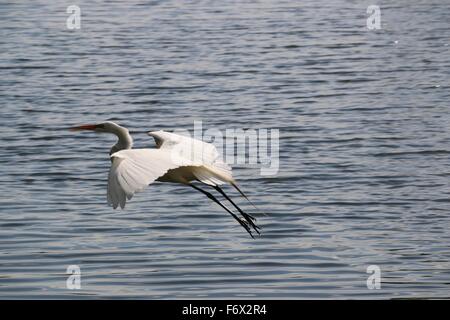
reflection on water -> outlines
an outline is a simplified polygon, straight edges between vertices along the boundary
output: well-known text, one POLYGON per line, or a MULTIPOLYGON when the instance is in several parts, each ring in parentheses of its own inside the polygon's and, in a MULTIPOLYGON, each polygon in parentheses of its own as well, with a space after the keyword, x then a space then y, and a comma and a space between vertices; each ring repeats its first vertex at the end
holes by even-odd
MULTIPOLYGON (((42 0, 31 3, 0 4, 1 133, 0 148, 0 297, 7 298, 133 297, 138 298, 359 298, 448 297, 450 277, 449 128, 449 4, 445 1, 397 1, 395 5, 382 1, 382 30, 367 31, 365 18, 368 3, 353 1, 248 1, 227 4, 211 1, 189 1, 181 5, 176 1, 79 2, 82 12, 81 30, 66 30, 66 4, 42 0), (115 211, 106 205, 106 177, 109 166, 108 152, 115 139, 111 136, 72 133, 64 129, 76 124, 114 119, 134 132, 136 148, 155 145, 144 132, 150 130, 192 129, 194 120, 202 120, 204 128, 280 128, 280 170, 277 176, 262 177, 257 168, 235 165, 235 174, 244 190, 269 216, 258 216, 264 235, 253 241, 226 213, 203 197, 181 186, 159 184, 132 198, 125 211, 115 211), (67 266, 80 265, 82 277, 82 290, 66 290, 67 266), (366 267, 373 264, 381 267, 382 290, 368 290, 366 267)), ((252 207, 241 201, 243 207, 254 213, 252 207)))

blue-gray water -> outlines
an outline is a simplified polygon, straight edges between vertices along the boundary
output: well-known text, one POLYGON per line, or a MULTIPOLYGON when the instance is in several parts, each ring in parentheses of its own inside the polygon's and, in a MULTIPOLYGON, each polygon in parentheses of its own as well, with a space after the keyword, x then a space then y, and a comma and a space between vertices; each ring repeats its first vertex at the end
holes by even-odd
MULTIPOLYGON (((448 1, 380 1, 382 30, 367 30, 366 23, 368 1, 182 1, 41 1, 0 3, 0 298, 427 298, 450 297, 450 118, 449 107, 450 37, 448 1), (276 176, 262 177, 257 168, 243 165, 234 166, 234 173, 242 188, 269 216, 257 215, 264 234, 253 241, 230 216, 199 193, 179 185, 155 184, 133 198, 124 211, 114 210, 106 205, 106 181, 109 165, 108 152, 115 140, 112 136, 69 132, 68 126, 106 120, 114 120, 133 131, 137 147, 154 147, 154 142, 143 132, 150 130, 192 129, 194 120, 202 120, 204 128, 278 128, 280 132, 280 171, 276 176), (81 290, 66 290, 66 267, 73 264, 81 266, 81 290), (81 7, 81 30, 66 30, 67 6, 74 3, 81 7), (366 267, 375 264, 381 268, 381 290, 368 290, 366 267)), ((251 206, 240 200, 243 207, 254 213, 251 206)))

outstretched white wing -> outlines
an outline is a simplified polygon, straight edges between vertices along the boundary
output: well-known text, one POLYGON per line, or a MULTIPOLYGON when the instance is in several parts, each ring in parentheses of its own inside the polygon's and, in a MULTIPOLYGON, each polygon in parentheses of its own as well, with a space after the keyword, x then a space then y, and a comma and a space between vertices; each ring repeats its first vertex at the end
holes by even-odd
POLYGON ((179 165, 191 165, 196 166, 192 171, 196 178, 204 183, 211 185, 218 185, 233 182, 232 171, 230 167, 223 161, 219 152, 213 144, 204 142, 200 140, 194 139, 176 134, 163 131, 156 131, 147 133, 154 138, 159 150, 170 152, 172 158, 176 161, 185 161, 179 165))
POLYGON ((121 209, 125 207, 126 199, 130 200, 135 192, 141 191, 147 186, 158 178, 162 176, 169 170, 180 166, 173 162, 170 153, 157 149, 130 149, 117 152, 111 155, 112 162, 108 178, 108 188, 107 192, 108 204, 113 206, 115 210, 120 205, 121 209))

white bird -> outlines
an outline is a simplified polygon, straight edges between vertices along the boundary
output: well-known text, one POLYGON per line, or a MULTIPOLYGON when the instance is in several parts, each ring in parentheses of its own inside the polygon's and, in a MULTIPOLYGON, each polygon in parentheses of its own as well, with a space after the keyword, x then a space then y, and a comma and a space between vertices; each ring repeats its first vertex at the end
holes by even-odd
POLYGON ((241 195, 251 203, 247 197, 238 187, 232 176, 231 168, 221 160, 220 155, 213 144, 168 132, 162 131, 155 131, 146 133, 155 139, 157 149, 132 149, 133 141, 127 129, 111 121, 101 123, 83 125, 71 128, 72 131, 89 130, 101 133, 111 133, 116 135, 118 139, 117 143, 110 150, 111 167, 108 176, 107 201, 115 210, 119 205, 123 210, 127 200, 131 199, 136 192, 142 191, 150 184, 156 181, 165 182, 180 183, 191 187, 201 192, 228 212, 253 237, 252 230, 259 234, 259 228, 255 223, 256 219, 239 208, 225 193, 219 185, 230 184, 237 189, 241 195), (244 219, 239 217, 225 206, 214 195, 191 182, 195 181, 213 187, 235 207, 244 219))

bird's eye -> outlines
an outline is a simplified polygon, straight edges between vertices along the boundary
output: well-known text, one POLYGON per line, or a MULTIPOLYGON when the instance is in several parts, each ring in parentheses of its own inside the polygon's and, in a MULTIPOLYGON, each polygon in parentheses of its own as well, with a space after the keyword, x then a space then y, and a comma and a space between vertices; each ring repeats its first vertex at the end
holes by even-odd
POLYGON ((105 125, 103 124, 98 124, 97 127, 98 128, 104 129, 105 127, 105 125))

